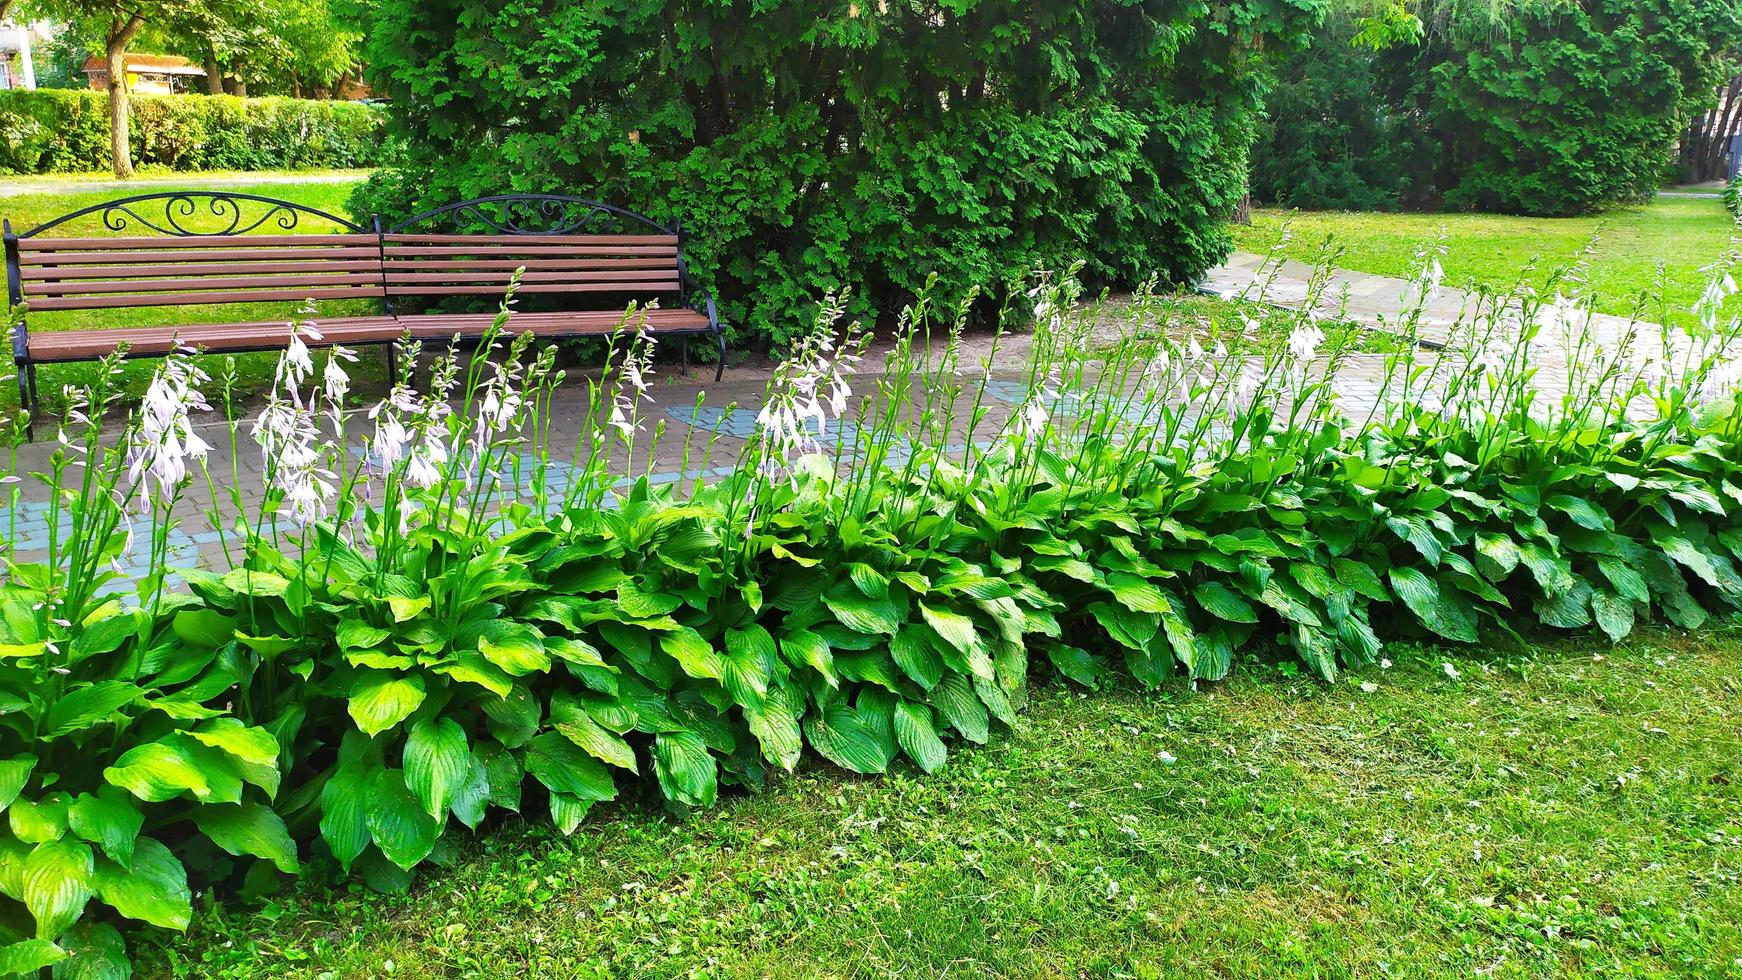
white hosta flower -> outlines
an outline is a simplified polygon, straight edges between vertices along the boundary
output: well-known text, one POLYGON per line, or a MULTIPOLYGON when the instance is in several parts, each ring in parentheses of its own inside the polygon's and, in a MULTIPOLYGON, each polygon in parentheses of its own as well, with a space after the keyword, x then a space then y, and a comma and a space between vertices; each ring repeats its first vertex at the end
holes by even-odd
POLYGON ((1738 286, 1729 269, 1721 266, 1709 266, 1701 270, 1709 275, 1700 299, 1692 306, 1692 312, 1704 330, 1709 332, 1716 329, 1720 312, 1727 298, 1737 292, 1738 286))
POLYGON ((1313 360, 1319 347, 1325 340, 1325 333, 1314 324, 1309 322, 1298 326, 1292 331, 1288 340, 1288 352, 1299 362, 1303 364, 1313 360))
POLYGON ((635 423, 631 421, 633 406, 625 395, 619 394, 613 401, 611 412, 607 425, 616 431, 626 440, 632 437, 636 429, 635 423))
POLYGON ((1250 402, 1263 382, 1263 372, 1258 364, 1249 360, 1243 366, 1238 377, 1236 391, 1239 402, 1250 402))
POLYGON ((326 448, 320 444, 313 414, 306 409, 283 400, 275 393, 254 424, 253 436, 262 449, 266 464, 270 486, 281 492, 290 517, 296 523, 305 524, 326 516, 335 490, 333 473, 320 465, 326 448))
POLYGON ((612 398, 611 414, 606 423, 608 427, 618 432, 626 444, 632 441, 636 432, 641 431, 640 412, 642 402, 652 403, 653 399, 648 391, 649 379, 653 373, 653 359, 657 342, 654 336, 646 332, 644 326, 632 342, 623 364, 621 377, 612 398))
POLYGON ((409 457, 404 478, 408 484, 421 489, 433 487, 443 479, 441 467, 449 461, 452 455, 437 429, 431 428, 426 431, 423 443, 420 448, 409 457))
POLYGON ((850 376, 855 372, 868 338, 857 322, 851 323, 838 342, 831 331, 846 309, 838 296, 826 297, 818 318, 816 329, 798 342, 790 356, 777 367, 756 420, 769 467, 786 470, 797 481, 795 465, 800 458, 820 452, 830 419, 841 419, 850 404, 851 392, 850 376))
POLYGON ((179 350, 165 360, 154 375, 141 404, 138 430, 130 440, 128 479, 140 489, 142 503, 146 506, 170 501, 188 476, 188 460, 204 460, 211 448, 193 429, 189 413, 210 409, 198 386, 209 379, 179 350))
POLYGON ((1058 402, 1060 397, 1059 390, 1060 378, 1058 366, 1054 366, 1040 386, 1031 389, 1016 416, 1015 434, 1022 442, 1041 438, 1050 426, 1053 408, 1058 402))
POLYGON ((323 372, 323 383, 327 400, 335 405, 341 402, 350 389, 350 379, 341 362, 346 361, 355 362, 358 356, 352 351, 339 345, 331 349, 327 363, 323 372))
POLYGON ((1437 298, 1441 291, 1445 274, 1441 261, 1441 254, 1436 250, 1431 255, 1424 269, 1422 280, 1423 297, 1430 301, 1437 298))
POLYGON ((371 408, 368 414, 375 422, 375 431, 368 444, 373 463, 389 478, 403 466, 403 478, 408 485, 421 489, 433 486, 441 481, 441 468, 451 457, 444 426, 439 423, 450 411, 445 401, 425 400, 408 388, 396 386, 385 399, 371 408))
POLYGON ((518 418, 524 403, 523 393, 503 383, 489 388, 482 400, 480 411, 481 420, 494 432, 499 433, 506 431, 518 418))

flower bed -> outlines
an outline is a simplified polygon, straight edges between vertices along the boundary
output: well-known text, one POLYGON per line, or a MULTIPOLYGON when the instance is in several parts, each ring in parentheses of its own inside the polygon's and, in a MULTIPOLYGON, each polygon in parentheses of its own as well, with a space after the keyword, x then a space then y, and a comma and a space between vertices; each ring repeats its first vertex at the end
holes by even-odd
MULTIPOLYGON (((644 408, 654 349, 629 318, 602 375, 574 385, 502 315, 485 357, 439 356, 423 394, 408 379, 364 415, 346 415, 345 350, 320 363, 299 339, 282 356, 271 402, 249 421, 224 408, 233 461, 251 438, 265 460, 266 504, 247 509, 239 472, 213 473, 197 415, 224 385, 186 355, 166 360, 118 446, 100 438, 107 390, 89 390, 45 473, 55 531, 46 562, 10 565, 0 593, 1 757, 0 903, 6 912, 0 974, 58 963, 125 965, 122 926, 187 927, 193 886, 267 887, 287 875, 353 873, 377 888, 403 888, 458 835, 505 811, 536 815, 571 833, 595 805, 644 786, 678 809, 711 805, 723 786, 756 789, 812 752, 848 770, 876 774, 905 758, 926 772, 945 764, 953 741, 983 742, 1015 718, 1035 670, 1087 686, 1216 682, 1239 654, 1293 656, 1322 678, 1380 657, 1382 638, 1418 635, 1466 644, 1543 627, 1623 636, 1647 619, 1694 627, 1742 608, 1741 441, 1729 393, 1738 334, 1728 263, 1718 264, 1690 335, 1633 331, 1599 345, 1576 269, 1561 281, 1572 296, 1493 298, 1455 327, 1444 354, 1405 343, 1378 361, 1378 394, 1362 407, 1338 398, 1338 382, 1361 355, 1326 347, 1313 317, 1288 312, 1287 344, 1251 350, 1259 325, 1235 319, 1203 337, 1094 345, 1102 305, 1078 303, 1070 275, 1036 277, 1032 350, 1015 405, 998 405, 990 373, 960 363, 963 311, 916 303, 868 399, 850 392, 866 343, 833 300, 770 384, 753 432, 725 477, 655 484, 644 408), (168 527, 190 483, 211 493, 235 569, 182 572, 187 588, 167 588, 168 527), (153 566, 123 603, 113 562, 137 527, 149 529, 153 566), (1535 351, 1549 328, 1567 351, 1565 395, 1547 394, 1535 351), (553 448, 551 417, 580 395, 593 438, 553 448)), ((1153 325, 1159 301, 1144 292, 1125 311, 1127 338, 1153 325)), ((685 471, 709 471, 720 443, 684 444, 685 471)), ((1438 286, 1438 256, 1423 253, 1422 296, 1438 286)))

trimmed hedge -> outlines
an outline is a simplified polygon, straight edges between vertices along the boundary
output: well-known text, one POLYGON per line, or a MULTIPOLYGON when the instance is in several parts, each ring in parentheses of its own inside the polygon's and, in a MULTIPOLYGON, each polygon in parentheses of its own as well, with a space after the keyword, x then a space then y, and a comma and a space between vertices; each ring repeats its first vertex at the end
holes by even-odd
MULTIPOLYGON (((136 96, 131 100, 133 163, 183 171, 335 168, 371 166, 381 162, 383 111, 366 104, 334 101, 194 95, 136 96)), ((0 91, 0 173, 33 174, 103 170, 112 166, 107 94, 88 90, 0 91)))

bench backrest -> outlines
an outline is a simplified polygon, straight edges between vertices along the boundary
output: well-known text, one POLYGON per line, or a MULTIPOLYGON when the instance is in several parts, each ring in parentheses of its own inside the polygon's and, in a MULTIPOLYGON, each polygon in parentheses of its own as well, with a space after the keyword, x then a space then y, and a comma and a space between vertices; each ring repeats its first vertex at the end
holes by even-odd
POLYGON ((387 295, 501 295, 515 269, 524 267, 519 293, 548 293, 601 292, 643 294, 671 293, 679 290, 676 236, 621 236, 587 235, 528 237, 517 236, 388 234, 382 240, 387 295))
POLYGON ((18 257, 21 294, 33 311, 76 310, 261 302, 382 298, 384 294, 376 238, 365 234, 152 239, 56 238, 20 240, 18 257))
POLYGON ((515 269, 525 267, 518 293, 605 293, 642 297, 681 292, 685 276, 679 234, 641 215, 595 202, 557 195, 509 195, 462 202, 414 216, 388 229, 382 236, 384 275, 388 297, 476 295, 501 295, 515 269))
POLYGON ((213 192, 168 192, 109 202, 76 211, 7 241, 15 289, 32 311, 78 310, 316 300, 377 299, 384 297, 378 236, 324 211, 251 195, 213 192), (44 233, 86 215, 97 215, 111 231, 147 230, 155 235, 61 237, 44 233), (336 234, 252 234, 256 229, 289 232, 310 215, 340 229, 336 234))
POLYGON ((515 270, 524 266, 520 293, 606 293, 641 298, 682 292, 687 284, 680 234, 642 215, 590 201, 555 195, 511 195, 466 201, 420 214, 385 231, 371 230, 314 208, 252 195, 193 191, 150 194, 94 205, 6 239, 14 298, 27 301, 32 312, 267 302, 501 295, 515 270), (63 237, 46 233, 84 216, 96 216, 108 230, 132 235, 63 237), (339 229, 330 233, 288 234, 310 215, 339 229))

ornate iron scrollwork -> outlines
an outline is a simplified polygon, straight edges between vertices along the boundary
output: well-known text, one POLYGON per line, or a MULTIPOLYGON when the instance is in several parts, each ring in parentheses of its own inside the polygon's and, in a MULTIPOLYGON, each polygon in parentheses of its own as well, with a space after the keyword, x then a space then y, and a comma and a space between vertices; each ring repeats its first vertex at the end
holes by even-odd
POLYGON ((171 237, 189 237, 247 234, 268 225, 279 231, 295 231, 306 214, 334 224, 346 232, 363 232, 362 226, 314 207, 251 194, 216 191, 172 191, 141 195, 105 202, 69 213, 22 234, 20 238, 28 238, 75 219, 95 213, 105 229, 116 232, 144 230, 171 237))
POLYGON ((457 202, 413 216, 388 229, 391 234, 422 226, 443 226, 454 231, 482 231, 502 235, 531 236, 568 235, 589 232, 606 232, 599 225, 614 225, 634 231, 675 234, 675 230, 662 225, 647 216, 598 202, 564 195, 523 194, 494 196, 457 202))

